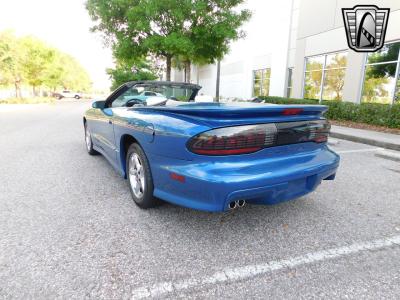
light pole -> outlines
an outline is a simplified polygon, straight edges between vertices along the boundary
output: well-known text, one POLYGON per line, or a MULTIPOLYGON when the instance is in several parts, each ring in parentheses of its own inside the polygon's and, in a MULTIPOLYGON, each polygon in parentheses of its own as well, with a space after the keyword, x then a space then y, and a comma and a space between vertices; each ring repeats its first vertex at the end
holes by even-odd
POLYGON ((217 71, 216 88, 216 96, 215 101, 218 102, 219 102, 220 94, 219 96, 220 84, 220 61, 218 58, 217 65, 217 71))

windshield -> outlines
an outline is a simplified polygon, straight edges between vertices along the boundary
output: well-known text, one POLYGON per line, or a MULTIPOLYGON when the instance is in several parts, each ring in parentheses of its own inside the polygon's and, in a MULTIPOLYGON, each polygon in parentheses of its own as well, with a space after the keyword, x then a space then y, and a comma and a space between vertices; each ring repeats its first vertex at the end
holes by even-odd
POLYGON ((112 103, 110 107, 130 107, 139 105, 154 106, 166 105, 167 102, 186 102, 193 100, 198 90, 198 87, 194 85, 174 84, 166 83, 167 84, 159 83, 139 83, 141 84, 136 84, 130 87, 116 98, 112 103))
POLYGON ((179 85, 165 85, 159 84, 155 85, 147 84, 137 84, 130 88, 132 95, 137 95, 147 97, 163 97, 171 100, 184 101, 188 101, 193 99, 192 97, 195 91, 195 89, 189 86, 179 85))

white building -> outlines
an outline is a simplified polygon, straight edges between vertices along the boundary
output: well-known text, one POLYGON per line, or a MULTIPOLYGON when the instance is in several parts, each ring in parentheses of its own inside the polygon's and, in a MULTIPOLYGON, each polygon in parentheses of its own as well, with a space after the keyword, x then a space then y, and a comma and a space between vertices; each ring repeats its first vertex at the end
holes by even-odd
MULTIPOLYGON (((400 81, 399 77, 400 51, 400 0, 359 1, 349 0, 283 0, 279 1, 249 0, 246 5, 253 13, 251 20, 243 27, 247 34, 246 38, 232 44, 230 53, 221 61, 221 72, 220 93, 221 97, 230 97, 249 98, 260 95, 333 100, 334 99, 356 102, 365 101, 371 102, 390 103, 400 99, 400 81), (351 8, 358 4, 368 5, 372 4, 382 8, 390 8, 390 12, 384 48, 375 54, 366 54, 353 51, 348 47, 341 8, 351 8)), ((203 86, 202 93, 215 96, 216 84, 216 64, 192 68, 192 81, 203 86)), ((182 81, 183 73, 174 69, 172 80, 182 81)))

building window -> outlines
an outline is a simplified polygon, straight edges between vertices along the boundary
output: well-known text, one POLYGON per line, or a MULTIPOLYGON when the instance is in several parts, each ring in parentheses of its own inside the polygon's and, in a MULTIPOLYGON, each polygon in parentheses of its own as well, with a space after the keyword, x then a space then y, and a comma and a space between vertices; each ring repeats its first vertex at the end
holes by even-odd
POLYGON ((399 52, 400 46, 400 42, 385 45, 382 49, 377 52, 368 54, 366 63, 362 97, 362 102, 369 102, 387 104, 400 101, 399 63, 400 59, 399 52))
POLYGON ((342 100, 342 94, 347 63, 347 52, 339 52, 336 53, 306 58, 306 67, 304 85, 304 98, 310 99, 329 100, 342 100))
POLYGON ((393 104, 394 103, 400 103, 400 62, 399 60, 399 65, 397 75, 397 79, 395 95, 393 104))
POLYGON ((293 68, 288 68, 288 72, 287 85, 286 96, 287 98, 291 98, 293 96, 292 94, 292 90, 293 68))
POLYGON ((270 79, 270 75, 271 71, 270 68, 266 68, 268 69, 264 69, 253 71, 253 96, 257 97, 258 96, 268 96, 269 94, 270 79))

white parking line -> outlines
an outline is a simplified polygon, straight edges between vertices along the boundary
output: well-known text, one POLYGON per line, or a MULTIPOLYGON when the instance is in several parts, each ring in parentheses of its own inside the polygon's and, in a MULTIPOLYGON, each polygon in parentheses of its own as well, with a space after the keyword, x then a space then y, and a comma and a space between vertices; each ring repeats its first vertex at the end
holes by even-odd
POLYGON ((382 150, 382 148, 370 148, 366 149, 362 149, 350 150, 334 151, 339 154, 352 153, 367 152, 371 152, 375 151, 382 150))
POLYGON ((159 297, 170 293, 179 292, 193 288, 200 287, 204 285, 211 285, 219 283, 230 282, 249 279, 258 275, 265 274, 284 269, 297 267, 331 259, 339 258, 350 255, 366 251, 377 250, 394 246, 400 246, 400 235, 366 242, 356 243, 351 245, 310 253, 304 255, 282 260, 268 262, 264 264, 255 265, 251 265, 235 268, 227 268, 222 270, 207 277, 197 278, 191 278, 185 279, 175 282, 163 282, 147 287, 142 287, 135 289, 132 293, 132 299, 141 299, 149 297, 159 297))

